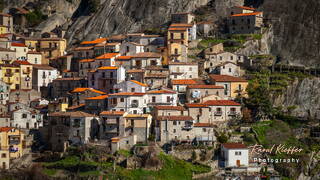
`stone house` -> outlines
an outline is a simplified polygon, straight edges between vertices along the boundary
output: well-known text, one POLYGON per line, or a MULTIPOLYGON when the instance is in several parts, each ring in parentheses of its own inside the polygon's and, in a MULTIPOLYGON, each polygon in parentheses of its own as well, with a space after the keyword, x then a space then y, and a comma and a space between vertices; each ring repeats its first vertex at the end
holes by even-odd
POLYGON ((27 61, 24 60, 22 61, 17 60, 13 62, 13 65, 19 66, 20 68, 20 89, 22 89, 27 90, 32 89, 33 72, 33 68, 32 64, 31 64, 27 61))
POLYGON ((73 69, 72 59, 72 55, 68 54, 70 55, 66 55, 55 58, 50 59, 49 65, 52 67, 56 68, 60 73, 61 75, 64 70, 68 71, 70 70, 73 69))
POLYGON ((174 91, 177 91, 178 93, 182 93, 184 94, 187 90, 187 86, 190 85, 195 85, 199 83, 195 80, 191 79, 178 79, 176 80, 171 80, 171 85, 174 91))
POLYGON ((79 77, 87 77, 88 73, 88 71, 89 71, 95 68, 95 59, 82 59, 80 60, 79 61, 79 77))
POLYGON ((178 101, 177 92, 175 91, 163 89, 159 90, 151 90, 147 92, 148 99, 147 104, 149 106, 156 106, 161 105, 172 106, 176 106, 178 101))
POLYGON ((92 88, 75 88, 70 92, 70 96, 71 100, 70 105, 78 105, 83 104, 85 103, 85 99, 92 97, 100 96, 102 95, 106 95, 106 93, 92 88))
POLYGON ((115 61, 115 66, 118 67, 122 66, 127 71, 131 69, 131 61, 132 57, 130 56, 120 56, 116 58, 115 61))
POLYGON ((44 124, 44 128, 40 129, 45 141, 48 143, 49 150, 50 149, 53 151, 64 152, 69 145, 79 145, 87 143, 91 140, 97 138, 99 134, 98 129, 99 122, 99 118, 94 116, 94 115, 79 111, 74 112, 57 112, 49 114, 48 119, 48 123, 44 124))
POLYGON ((207 60, 211 54, 212 55, 213 55, 224 52, 224 47, 223 43, 213 43, 215 44, 211 44, 209 48, 208 46, 208 48, 204 50, 204 56, 207 60))
POLYGON ((244 56, 239 55, 229 52, 225 52, 213 53, 209 52, 205 54, 205 58, 206 60, 204 66, 204 68, 208 70, 210 72, 214 70, 216 66, 217 66, 223 63, 230 62, 237 64, 239 63, 237 62, 244 62, 244 56))
POLYGON ((12 117, 10 122, 10 126, 13 127, 25 129, 38 129, 38 128, 43 126, 43 115, 39 113, 39 112, 35 110, 20 109, 12 112, 12 117))
POLYGON ((85 111, 91 114, 99 114, 100 112, 108 109, 108 95, 100 95, 102 96, 90 97, 85 99, 85 111))
POLYGON ((140 52, 142 53, 138 53, 131 55, 131 68, 134 68, 141 69, 145 68, 149 66, 161 66, 162 64, 162 59, 160 54, 151 52, 140 52))
POLYGON ((92 64, 92 62, 90 62, 91 64, 91 68, 97 68, 107 66, 115 66, 115 59, 121 55, 118 53, 107 53, 105 54, 104 54, 95 58, 95 60, 92 64))
POLYGON ((52 81, 51 86, 50 93, 49 93, 51 97, 52 98, 67 97, 69 92, 76 88, 83 87, 87 87, 87 82, 85 79, 77 77, 73 77, 75 78, 59 78, 52 81))
POLYGON ((130 114, 142 114, 146 112, 147 110, 147 96, 145 93, 131 92, 118 92, 120 93, 109 94, 108 103, 108 109, 112 111, 124 111, 129 113, 130 114))
POLYGON ((216 66, 216 67, 213 71, 213 73, 221 75, 227 75, 232 76, 239 77, 241 72, 240 73, 241 69, 240 71, 240 66, 232 62, 226 62, 221 64, 216 66))
POLYGON ((2 62, 3 63, 7 62, 8 63, 12 60, 16 60, 16 51, 9 49, 6 47, 1 47, 0 50, 0 59, 2 62))
POLYGON ((224 95, 231 98, 232 99, 236 98, 238 95, 246 97, 248 96, 247 93, 246 89, 248 85, 248 81, 240 77, 236 77, 225 75, 209 75, 210 80, 212 84, 219 86, 223 86, 224 88, 224 95))
POLYGON ((9 101, 9 96, 10 90, 9 85, 8 85, 2 81, 0 81, 0 104, 4 104, 3 105, 7 104, 7 101, 9 101))
POLYGON ((126 56, 130 56, 135 54, 144 52, 144 45, 133 42, 125 42, 121 44, 120 49, 120 54, 126 56))
POLYGON ((187 102, 191 103, 202 102, 203 100, 203 98, 210 96, 214 96, 216 100, 217 99, 223 99, 227 96, 224 95, 224 88, 223 86, 209 85, 188 85, 187 87, 186 96, 187 102))
POLYGON ((182 23, 189 24, 193 22, 194 22, 195 18, 195 15, 191 14, 193 13, 183 12, 178 12, 180 13, 175 13, 171 14, 171 19, 172 23, 182 23))
POLYGON ((210 107, 208 105, 202 104, 185 104, 186 107, 188 112, 187 115, 193 118, 195 123, 208 123, 213 124, 212 120, 211 122, 210 111, 210 107))
POLYGON ((125 70, 123 67, 119 67, 103 66, 93 71, 88 73, 88 86, 92 88, 100 90, 107 93, 114 93, 114 85, 119 83, 125 80, 125 70))
POLYGON ((43 53, 42 64, 49 64, 49 59, 54 58, 56 58, 65 55, 65 54, 67 43, 66 39, 60 38, 42 38, 38 40, 40 41, 39 42, 38 46, 37 51, 43 53))
POLYGON ((10 125, 11 117, 11 116, 6 113, 1 113, 0 116, 0 127, 13 127, 10 125))
POLYGON ((15 51, 16 53, 16 58, 19 60, 26 60, 28 49, 28 48, 24 43, 12 42, 11 45, 10 49, 15 51))
POLYGON ((159 88, 166 87, 168 83, 168 75, 166 73, 158 74, 160 73, 154 74, 147 73, 144 77, 144 82, 148 85, 150 89, 155 89, 159 88))
POLYGON ((169 28, 187 28, 188 36, 188 41, 196 40, 197 38, 197 28, 196 24, 190 23, 174 23, 172 24, 171 24, 169 28))
POLYGON ((213 30, 214 26, 213 22, 209 21, 203 21, 201 22, 197 22, 197 34, 200 34, 200 36, 205 37, 207 37, 212 34, 211 31, 213 30))
POLYGON ((49 83, 52 83, 53 80, 58 78, 58 70, 48 65, 33 65, 32 77, 32 86, 34 90, 40 91, 40 88, 43 87, 48 87, 49 83))
POLYGON ((31 90, 12 90, 9 95, 9 102, 16 103, 14 102, 18 102, 29 105, 31 101, 33 101, 35 99, 41 98, 41 93, 33 89, 29 89, 31 90))
POLYGON ((188 29, 183 27, 178 27, 180 28, 169 28, 168 31, 167 39, 168 53, 169 59, 173 61, 178 61, 185 62, 187 61, 188 49, 187 47, 189 42, 189 36, 188 29))
POLYGON ((192 63, 174 62, 170 62, 169 65, 170 79, 193 79, 198 78, 198 64, 196 63, 192 63))
POLYGON ((126 114, 123 116, 124 120, 125 135, 136 135, 137 139, 137 143, 146 143, 148 140, 150 133, 152 120, 152 116, 149 114, 126 114))
POLYGON ((224 163, 224 167, 245 167, 249 166, 249 150, 246 146, 246 145, 239 143, 225 143, 221 145, 221 158, 224 163))
POLYGON ((145 82, 146 84, 145 77, 145 70, 143 69, 130 69, 126 71, 127 75, 126 73, 126 79, 129 80, 135 80, 139 82, 145 82))
POLYGON ((95 57, 108 53, 119 53, 120 51, 120 47, 121 43, 101 43, 94 46, 94 55, 95 57))
POLYGON ((0 34, 13 33, 14 29, 13 28, 13 17, 9 14, 4 13, 0 13, 0 34))
POLYGON ((224 122, 231 120, 232 118, 241 117, 242 115, 241 109, 241 105, 238 103, 233 101, 227 100, 210 100, 203 103, 201 103, 210 107, 210 114, 211 123, 215 123, 224 122))
POLYGON ((111 138, 122 136, 124 136, 125 127, 124 124, 124 119, 123 115, 126 113, 123 111, 104 111, 100 113, 100 117, 101 121, 102 131, 101 136, 100 134, 101 139, 111 140, 111 138))

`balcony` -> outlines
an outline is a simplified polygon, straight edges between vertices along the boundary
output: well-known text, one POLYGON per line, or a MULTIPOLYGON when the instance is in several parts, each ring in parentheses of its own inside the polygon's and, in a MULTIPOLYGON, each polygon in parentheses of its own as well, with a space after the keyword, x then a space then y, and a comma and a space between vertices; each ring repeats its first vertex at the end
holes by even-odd
POLYGON ((108 119, 106 122, 106 124, 111 125, 117 125, 118 124, 116 119, 108 119))
POLYGON ((30 74, 31 72, 31 70, 29 69, 24 69, 23 72, 23 74, 30 74))
POLYGON ((58 49, 58 47, 44 47, 39 49, 41 50, 39 51, 50 51, 58 49))
POLYGON ((6 74, 5 72, 5 77, 12 77, 13 75, 13 73, 11 72, 7 72, 6 74))
POLYGON ((228 114, 230 116, 236 116, 238 113, 235 111, 229 111, 228 114))
POLYGON ((222 116, 222 111, 218 111, 214 112, 214 115, 217 116, 222 116))
POLYGON ((138 108, 139 107, 138 103, 132 103, 131 106, 133 108, 138 108))

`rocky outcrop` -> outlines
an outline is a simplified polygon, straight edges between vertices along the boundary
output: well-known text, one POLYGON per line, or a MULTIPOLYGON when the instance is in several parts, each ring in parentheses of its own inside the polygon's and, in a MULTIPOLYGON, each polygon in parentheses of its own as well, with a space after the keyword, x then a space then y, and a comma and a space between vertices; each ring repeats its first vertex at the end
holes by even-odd
POLYGON ((320 119, 320 78, 306 78, 302 80, 297 79, 292 82, 283 93, 279 94, 273 96, 274 105, 277 106, 292 107, 292 115, 293 115, 302 119, 320 119))

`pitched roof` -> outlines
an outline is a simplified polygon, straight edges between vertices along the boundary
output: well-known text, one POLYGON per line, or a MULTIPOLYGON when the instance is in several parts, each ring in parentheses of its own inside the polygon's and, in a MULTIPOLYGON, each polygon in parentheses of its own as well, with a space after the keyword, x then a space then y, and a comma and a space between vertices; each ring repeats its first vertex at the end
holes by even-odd
POLYGON ((128 114, 123 117, 128 118, 147 118, 152 115, 149 114, 128 114))
POLYGON ((224 89, 224 87, 223 86, 209 85, 188 85, 187 88, 192 89, 224 89))
POLYGON ((130 92, 121 92, 119 93, 109 94, 109 96, 142 96, 146 94, 144 93, 130 92))
POLYGON ((131 60, 132 56, 120 56, 115 58, 117 59, 115 60, 120 60, 118 61, 125 60, 131 60))
POLYGON ((180 27, 178 28, 170 28, 167 30, 172 31, 186 31, 187 29, 188 28, 180 27))
POLYGON ((96 39, 92 41, 85 41, 81 42, 81 45, 94 44, 102 43, 103 42, 107 40, 107 38, 99 38, 97 39, 96 39))
POLYGON ((27 65, 31 65, 28 61, 18 60, 17 60, 13 62, 14 64, 27 65))
POLYGON ((176 91, 164 90, 150 90, 152 91, 148 91, 147 94, 176 94, 176 91))
POLYGON ((135 80, 129 80, 132 82, 137 84, 141 86, 148 87, 148 85, 135 80))
POLYGON ((78 61, 82 63, 87 62, 94 62, 96 60, 92 59, 81 59, 83 60, 78 61))
POLYGON ((231 16, 233 17, 246 16, 255 16, 260 14, 263 12, 254 12, 253 13, 249 13, 235 14, 231 16))
POLYGON ((158 116, 157 120, 164 121, 164 120, 175 121, 191 121, 194 119, 190 116, 158 116))
POLYGON ((228 149, 243 149, 247 148, 245 144, 239 143, 226 143, 222 144, 222 146, 228 149))
POLYGON ((77 105, 71 106, 66 109, 70 110, 74 110, 85 106, 85 104, 81 104, 77 105))
POLYGON ((170 28, 175 27, 191 27, 194 25, 192 24, 178 23, 173 23, 175 24, 172 24, 171 23, 170 28))
POLYGON ((117 70, 118 68, 119 67, 107 66, 102 66, 104 67, 99 67, 98 70, 117 70))
POLYGON ((193 63, 183 62, 169 62, 169 65, 199 65, 197 63, 193 63))
POLYGON ((9 127, 0 127, 0 132, 7 132, 15 128, 9 127))
POLYGON ((33 68, 37 69, 46 70, 55 70, 55 68, 45 64, 33 64, 33 68))
MULTIPOLYGON (((77 80, 84 80, 84 78, 76 77, 71 77, 69 78, 59 78, 52 80, 55 81, 64 81, 77 80)), ((66 72, 70 72, 72 71, 68 71, 66 72)))
POLYGON ((72 50, 76 51, 82 51, 89 50, 93 49, 93 46, 87 46, 83 47, 77 47, 72 50))
POLYGON ((143 73, 146 71, 143 69, 131 69, 126 72, 128 73, 143 73))
POLYGON ((160 54, 152 52, 143 52, 139 53, 132 55, 132 58, 159 58, 162 56, 160 54))
POLYGON ((26 45, 22 43, 18 43, 12 42, 11 44, 12 46, 23 47, 28 47, 26 45))
POLYGON ((185 110, 185 108, 181 106, 155 106, 154 108, 158 110, 174 110, 181 111, 185 110))
POLYGON ((146 73, 145 78, 151 78, 160 79, 164 79, 168 77, 166 74, 149 74, 151 73, 147 74, 146 73))
POLYGON ((73 112, 56 112, 49 114, 49 116, 54 117, 58 117, 62 116, 66 117, 64 116, 71 117, 95 117, 95 115, 87 113, 80 111, 77 111, 73 112))
POLYGON ((101 115, 116 116, 121 116, 126 112, 122 111, 104 111, 99 114, 101 115))
POLYGON ((107 93, 97 90, 96 90, 92 88, 75 88, 75 89, 70 92, 73 93, 79 93, 83 92, 88 91, 94 92, 100 94, 105 94, 107 93))
POLYGON ((209 75, 210 78, 216 82, 247 82, 247 80, 243 79, 244 78, 230 76, 226 75, 217 75, 211 74, 213 75, 209 75))
POLYGON ((105 54, 104 54, 95 58, 96 59, 110 59, 115 57, 120 54, 118 53, 107 53, 105 54))
POLYGON ((204 108, 209 106, 205 104, 204 104, 186 104, 184 105, 188 108, 204 108))
POLYGON ((173 80, 171 81, 172 85, 186 85, 197 84, 197 81, 196 81, 192 79, 179 79, 177 80, 173 80))
POLYGON ((86 100, 101 100, 106 99, 110 96, 106 95, 101 95, 103 96, 99 96, 86 98, 86 100))
POLYGON ((234 101, 228 100, 210 100, 203 103, 204 104, 210 106, 239 106, 242 105, 234 101))

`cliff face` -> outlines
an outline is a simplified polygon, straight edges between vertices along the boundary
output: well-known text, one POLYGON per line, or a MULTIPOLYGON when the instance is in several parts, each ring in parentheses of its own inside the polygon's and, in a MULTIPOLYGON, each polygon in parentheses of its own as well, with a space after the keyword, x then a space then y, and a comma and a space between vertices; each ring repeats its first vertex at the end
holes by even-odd
MULTIPOLYGON (((318 13, 320 9, 320 0, 309 0, 305 1, 297 0, 265 0, 260 8, 264 11, 267 22, 271 23, 273 27, 273 33, 274 41, 270 44, 271 48, 271 53, 275 55, 279 55, 284 62, 296 65, 303 65, 309 67, 314 66, 319 67, 320 63, 319 59, 320 57, 320 14, 318 13)), ((256 3, 262 3, 261 0, 256 0, 256 3)))

